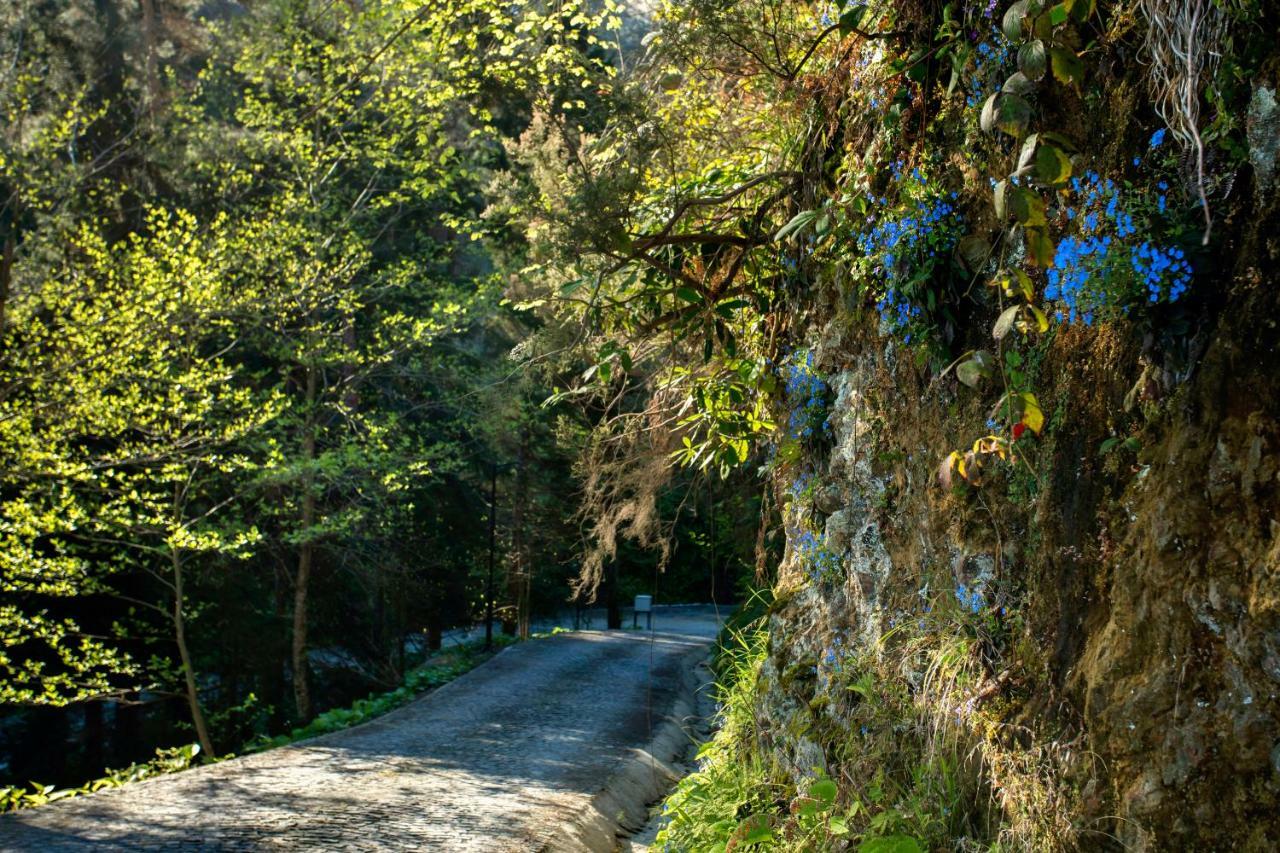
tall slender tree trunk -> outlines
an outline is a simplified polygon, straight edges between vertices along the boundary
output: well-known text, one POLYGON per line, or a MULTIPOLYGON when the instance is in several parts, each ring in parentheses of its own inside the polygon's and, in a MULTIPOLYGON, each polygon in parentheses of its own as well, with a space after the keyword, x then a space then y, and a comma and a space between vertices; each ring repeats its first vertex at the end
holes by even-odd
POLYGON ((442 647, 443 631, 443 616, 441 602, 438 598, 432 602, 426 618, 427 624, 427 650, 432 651, 437 651, 442 647))
MULTIPOLYGON (((3 334, 6 324, 7 308, 11 287, 13 262, 16 249, 16 238, 12 230, 17 226, 11 225, 6 230, 0 255, 0 334, 3 334)), ((16 212, 13 217, 16 219, 16 212)))
POLYGON ((105 768, 104 760, 106 735, 104 723, 104 710, 102 701, 92 701, 84 704, 84 727, 83 732, 84 754, 84 775, 94 777, 101 775, 105 768))
POLYGON ((622 628, 622 617, 619 593, 618 565, 616 560, 612 560, 606 570, 604 587, 607 625, 607 629, 616 630, 622 628))
POLYGON ((300 720, 305 723, 312 718, 312 704, 310 692, 307 647, 309 585, 314 556, 314 548, 311 538, 311 530, 315 523, 316 507, 313 466, 316 454, 316 423, 314 410, 317 393, 317 369, 309 365, 306 369, 306 409, 302 446, 305 469, 302 480, 301 529, 303 539, 299 547, 297 569, 295 578, 292 647, 293 684, 296 710, 300 720))
POLYGON ((214 756, 215 752, 209 736, 204 715, 200 704, 195 673, 189 648, 186 637, 184 602, 184 574, 181 553, 175 548, 170 548, 171 566, 174 579, 174 597, 173 620, 176 640, 185 681, 186 695, 192 720, 201 749, 207 756, 214 756))
POLYGON ((517 453, 515 491, 513 498, 513 572, 511 587, 512 598, 516 601, 517 630, 521 639, 528 639, 530 631, 530 598, 529 593, 531 570, 526 524, 528 497, 527 446, 529 433, 525 427, 522 431, 517 453))
POLYGON ((142 19, 145 48, 144 70, 146 94, 146 107, 149 118, 154 119, 159 92, 159 81, 157 67, 157 54, 158 30, 155 0, 141 0, 142 19))

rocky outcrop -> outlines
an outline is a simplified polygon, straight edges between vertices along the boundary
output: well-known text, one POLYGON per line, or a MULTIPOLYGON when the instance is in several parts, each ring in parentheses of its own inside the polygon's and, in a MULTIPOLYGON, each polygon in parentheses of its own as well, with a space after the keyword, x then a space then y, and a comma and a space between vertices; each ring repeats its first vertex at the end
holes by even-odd
POLYGON ((831 439, 780 475, 780 494, 800 469, 813 477, 785 508, 793 542, 780 575, 758 705, 762 747, 797 782, 819 771, 858 782, 856 750, 876 750, 875 713, 896 713, 903 753, 927 752, 944 729, 977 758, 978 794, 990 798, 993 824, 1021 825, 1010 839, 1046 838, 1046 847, 1165 849, 1266 849, 1280 834, 1280 358, 1276 295, 1262 283, 1254 261, 1238 267, 1219 318, 1201 332, 1202 347, 1183 368, 1155 367, 1128 328, 1062 328, 1045 350, 1038 375, 1049 425, 1020 466, 993 466, 981 487, 944 490, 935 475, 940 457, 980 430, 984 415, 967 388, 910 367, 839 313, 811 338, 815 361, 831 387, 831 439), (795 540, 807 528, 840 560, 840 574, 814 575, 795 540), (1100 451, 1118 418, 1136 419, 1133 439, 1116 450, 1100 451), (859 695, 858 679, 872 679, 875 703, 859 695), (960 650, 944 685, 939 660, 960 650))

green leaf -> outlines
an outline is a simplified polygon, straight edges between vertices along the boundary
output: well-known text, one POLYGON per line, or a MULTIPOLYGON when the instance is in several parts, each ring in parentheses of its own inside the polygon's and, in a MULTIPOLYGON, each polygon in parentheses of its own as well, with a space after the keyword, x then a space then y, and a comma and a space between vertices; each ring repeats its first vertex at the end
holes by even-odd
POLYGON ((1039 141, 1040 134, 1033 133, 1028 135, 1024 141, 1020 151, 1017 163, 1018 167, 1018 172, 1022 173, 1033 160, 1036 147, 1039 141))
POLYGON ((817 800, 829 807, 834 804, 837 796, 838 790, 835 782, 828 778, 816 780, 809 788, 808 795, 812 798, 817 800))
POLYGON ((767 817, 763 815, 751 815, 744 819, 733 833, 733 838, 741 845, 758 844, 774 840, 773 831, 767 817))
POLYGON ((1041 227, 1046 224, 1045 209, 1045 203, 1038 193, 1025 187, 1015 187, 1009 195, 1008 202, 1009 209, 1020 224, 1032 227, 1041 227))
POLYGON ((1008 77, 1002 87, 1002 92, 1013 95, 1024 95, 1035 89, 1034 84, 1022 71, 1017 71, 1008 77))
POLYGON ((1050 7, 1049 14, 1050 25, 1056 27, 1066 22, 1068 15, 1068 9, 1066 3, 1060 3, 1050 7))
POLYGON ((1020 269, 1015 269, 1014 273, 1016 282, 1017 282, 1019 291, 1025 299, 1029 302, 1034 298, 1034 291, 1032 282, 1027 273, 1020 269))
POLYGON ((993 189, 993 202, 995 215, 1000 222, 1005 221, 1007 214, 1007 203, 1006 205, 1007 192, 1009 184, 1006 180, 1000 180, 993 189))
MULTIPOLYGON (((1032 109, 1030 103, 1019 95, 1006 92, 999 95, 996 116, 996 126, 1006 134, 1017 137, 1022 134, 1030 120, 1032 109)), ((1014 77, 1020 76, 1017 72, 1014 77)))
POLYGON ((983 132, 990 133, 995 132, 997 116, 996 108, 999 93, 994 93, 985 100, 980 116, 980 127, 983 132))
POLYGON ((907 78, 915 82, 923 82, 926 78, 930 70, 930 65, 923 61, 930 55, 931 51, 921 48, 912 53, 909 57, 906 74, 907 78))
POLYGON ((727 300, 716 305, 716 310, 721 316, 730 317, 733 311, 740 308, 750 307, 753 304, 749 300, 738 298, 727 300))
POLYGON ((867 10, 866 4, 857 4, 852 6, 840 15, 838 22, 839 30, 842 35, 846 36, 858 29, 867 10))
POLYGON ((1083 63, 1074 51, 1063 47, 1055 46, 1050 48, 1050 63, 1054 77, 1062 83, 1078 83, 1083 80, 1084 72, 1084 67, 1083 63))
POLYGON ((923 853, 921 846, 914 838, 904 835, 891 835, 865 839, 858 847, 858 853, 923 853))
POLYGON ((993 376, 992 361, 989 354, 984 351, 980 350, 975 352, 971 358, 959 364, 956 368, 957 377, 961 382, 970 387, 976 387, 982 379, 993 376))
POLYGON ((798 213, 775 234, 774 241, 780 241, 792 234, 798 232, 816 219, 820 211, 816 210, 806 210, 798 213))
POLYGON ((1072 171, 1072 165, 1066 154, 1054 146, 1041 144, 1035 153, 1034 174, 1039 181, 1050 186, 1064 183, 1070 178, 1072 171))
POLYGON ((1038 134, 1044 141, 1049 142, 1066 151, 1071 152, 1078 152, 1079 149, 1071 139, 1060 133, 1052 131, 1045 131, 1038 134))
POLYGON ((1022 35, 1022 21, 1027 13, 1027 0, 1019 0, 1008 9, 1002 19, 1002 29, 1007 39, 1016 42, 1021 41, 1022 35))
POLYGON ((1096 7, 1096 0, 1064 0, 1063 5, 1074 20, 1078 22, 1083 23, 1091 16, 1096 7))
POLYGON ((1018 52, 1018 69, 1031 80, 1037 81, 1043 78, 1047 68, 1047 51, 1043 40, 1036 39, 1021 46, 1018 52))
POLYGON ((676 295, 680 298, 691 303, 701 303, 703 300, 702 295, 692 288, 683 286, 676 289, 676 295))

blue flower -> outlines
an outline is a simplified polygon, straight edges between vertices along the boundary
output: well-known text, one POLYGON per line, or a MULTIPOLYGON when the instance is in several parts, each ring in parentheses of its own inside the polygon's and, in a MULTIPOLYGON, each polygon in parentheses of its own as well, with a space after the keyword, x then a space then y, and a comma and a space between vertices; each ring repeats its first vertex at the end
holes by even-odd
POLYGON ((1165 139, 1166 133, 1166 129, 1162 128, 1153 133, 1150 139, 1149 147, 1153 149, 1161 145, 1165 139))

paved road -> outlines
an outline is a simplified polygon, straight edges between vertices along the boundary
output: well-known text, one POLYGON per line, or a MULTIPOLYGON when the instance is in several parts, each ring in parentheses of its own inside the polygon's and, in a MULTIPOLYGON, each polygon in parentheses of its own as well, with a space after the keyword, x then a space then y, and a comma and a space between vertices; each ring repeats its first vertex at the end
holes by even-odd
POLYGON ((659 613, 651 643, 648 632, 586 632, 557 636, 514 646, 450 684, 368 724, 295 745, 0 817, 0 850, 122 850, 203 847, 222 850, 313 849, 488 851, 559 849, 563 825, 579 816, 633 748, 648 743, 651 728, 676 701, 686 669, 703 656, 718 626, 712 613, 659 613))

